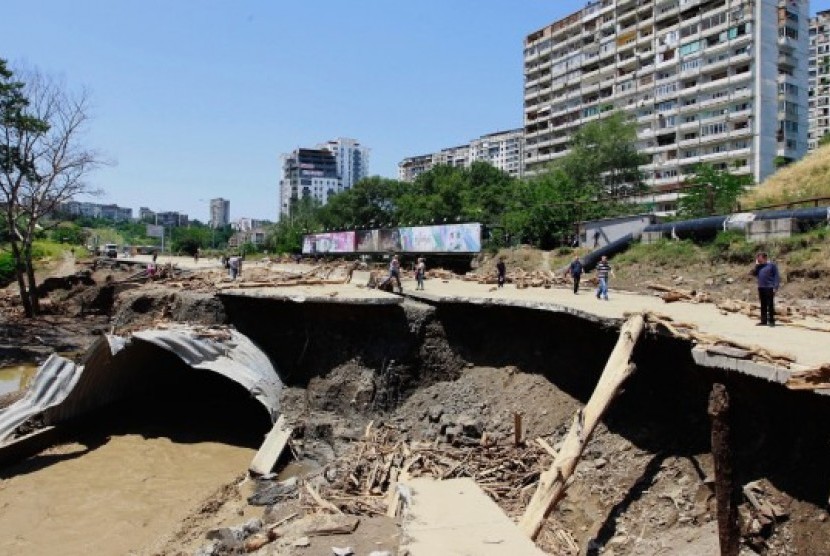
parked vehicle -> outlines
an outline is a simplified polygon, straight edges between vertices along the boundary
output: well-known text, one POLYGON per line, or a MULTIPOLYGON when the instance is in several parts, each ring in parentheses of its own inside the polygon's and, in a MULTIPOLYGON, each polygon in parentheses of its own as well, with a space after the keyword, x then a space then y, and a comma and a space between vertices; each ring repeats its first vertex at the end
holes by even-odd
POLYGON ((102 252, 102 256, 110 258, 117 258, 118 254, 118 244, 105 244, 102 252))

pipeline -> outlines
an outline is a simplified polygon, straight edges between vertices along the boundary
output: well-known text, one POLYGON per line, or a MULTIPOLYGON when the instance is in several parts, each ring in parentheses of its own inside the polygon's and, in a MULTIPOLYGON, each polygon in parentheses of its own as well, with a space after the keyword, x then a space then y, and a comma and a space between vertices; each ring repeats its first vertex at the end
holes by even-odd
POLYGON ((713 238, 719 232, 730 229, 745 229, 749 223, 755 220, 768 220, 788 218, 794 219, 799 225, 800 229, 805 230, 822 222, 830 221, 830 207, 817 207, 800 209, 762 211, 754 213, 739 213, 680 221, 652 224, 646 227, 642 232, 661 232, 665 234, 670 234, 671 239, 691 239, 696 240, 713 238))
POLYGON ((591 271, 603 256, 612 256, 628 249, 635 239, 635 234, 630 233, 593 251, 584 256, 582 260, 584 269, 587 272, 591 271))

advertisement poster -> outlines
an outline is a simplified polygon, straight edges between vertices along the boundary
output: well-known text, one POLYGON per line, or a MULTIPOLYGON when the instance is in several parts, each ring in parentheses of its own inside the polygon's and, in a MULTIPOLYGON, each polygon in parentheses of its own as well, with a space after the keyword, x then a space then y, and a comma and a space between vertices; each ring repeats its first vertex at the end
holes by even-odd
POLYGON ((455 224, 400 228, 402 250, 406 252, 423 253, 476 253, 481 251, 481 225, 477 223, 470 223, 466 224, 455 224))
POLYGON ((401 237, 398 228, 393 228, 391 229, 383 229, 379 230, 379 243, 378 247, 380 252, 393 252, 401 250, 401 237))
POLYGON ((355 251, 355 232, 351 231, 338 232, 321 233, 304 236, 302 254, 344 253, 350 253, 355 251))
POLYGON ((379 252, 379 230, 360 230, 355 232, 356 236, 356 251, 366 253, 379 252))

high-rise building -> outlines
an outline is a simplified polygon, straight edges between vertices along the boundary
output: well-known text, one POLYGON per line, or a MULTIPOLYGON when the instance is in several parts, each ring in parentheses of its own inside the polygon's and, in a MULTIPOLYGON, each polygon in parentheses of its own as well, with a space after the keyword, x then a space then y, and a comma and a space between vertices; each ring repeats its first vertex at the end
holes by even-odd
POLYGON ((328 201, 328 197, 340 191, 340 180, 337 174, 337 162, 333 153, 326 149, 313 149, 299 148, 289 154, 282 155, 282 178, 280 182, 280 207, 278 213, 280 217, 291 213, 294 202, 302 198, 313 198, 324 204, 328 201))
POLYGON ((809 149, 817 148, 819 142, 826 134, 830 133, 830 9, 818 13, 815 17, 810 19, 809 38, 809 149))
POLYGON ((228 225, 230 221, 230 201, 223 198, 210 199, 210 217, 209 221, 210 227, 215 229, 224 227, 228 225))
POLYGON ((521 177, 523 166, 523 130, 520 128, 511 130, 492 133, 480 137, 467 144, 443 149, 434 153, 405 158, 398 165, 398 176, 401 181, 411 182, 419 175, 439 164, 467 168, 474 162, 479 161, 487 162, 514 177, 521 177))
POLYGON ((361 146, 359 142, 353 139, 345 138, 338 138, 319 145, 317 148, 326 149, 333 153, 336 160, 337 170, 337 174, 341 181, 341 186, 343 190, 349 189, 362 179, 368 177, 369 157, 369 149, 361 146))
POLYGON ((533 173, 568 153, 571 135, 584 124, 621 110, 636 122, 639 147, 649 160, 642 168, 646 184, 661 195, 654 195, 657 210, 670 210, 681 185, 699 163, 708 163, 760 181, 773 172, 777 164, 800 158, 807 151, 807 68, 808 0, 600 0, 525 37, 524 76, 525 171, 533 173))
POLYGON ((120 207, 115 204, 103 204, 88 202, 68 201, 61 204, 59 212, 68 216, 77 217, 98 218, 116 221, 121 221, 132 220, 132 208, 120 207))
POLYGON ((279 185, 279 217, 290 214, 293 202, 301 198, 314 198, 322 204, 327 204, 329 196, 351 188, 359 181, 369 175, 369 149, 361 146, 355 139, 339 138, 320 145, 313 149, 299 148, 290 153, 281 155, 282 175, 279 185))

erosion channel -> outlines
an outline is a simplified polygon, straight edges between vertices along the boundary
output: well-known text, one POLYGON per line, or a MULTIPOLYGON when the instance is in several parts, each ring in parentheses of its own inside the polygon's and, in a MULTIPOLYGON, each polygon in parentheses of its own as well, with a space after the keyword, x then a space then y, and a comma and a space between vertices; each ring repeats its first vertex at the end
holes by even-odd
MULTIPOLYGON (((231 326, 252 340, 270 359, 283 384, 280 409, 294 429, 293 441, 275 470, 294 464, 325 499, 364 520, 348 540, 311 538, 308 547, 293 544, 302 533, 285 530, 282 539, 259 549, 262 554, 321 554, 349 542, 361 555, 380 545, 395 552, 401 540, 397 522, 369 503, 355 502, 359 494, 384 500, 389 480, 373 483, 366 478, 376 461, 359 458, 404 446, 429 445, 431 453, 411 468, 414 475, 471 476, 512 518, 519 518, 551 456, 535 442, 538 437, 557 450, 577 410, 589 398, 618 335, 619 322, 522 307, 405 301, 401 304, 334 303, 219 294, 220 306, 202 303, 203 313, 191 311, 187 320, 213 326, 231 326), (522 414, 522 443, 514 447, 516 413, 522 414), (357 495, 342 498, 351 476, 360 484, 357 495), (501 459, 487 466, 496 451, 501 459)), ((548 552, 568 554, 575 544, 583 554, 712 554, 718 550, 707 400, 714 382, 726 383, 732 400, 732 446, 738 485, 752 485, 758 497, 782 511, 766 521, 742 498, 741 513, 744 547, 763 554, 830 554, 830 525, 826 511, 830 489, 830 449, 825 424, 830 422, 830 397, 792 391, 754 377, 695 365, 690 343, 649 331, 637 346, 633 358, 637 366, 586 449, 566 496, 546 522, 537 544, 548 552)), ((272 522, 293 512, 313 511, 314 504, 300 487, 264 509, 249 506, 245 498, 263 485, 241 478, 270 425, 268 415, 247 390, 216 373, 192 373, 180 359, 159 353, 146 360, 148 383, 105 407, 57 425, 60 440, 37 454, 3 467, 0 488, 0 551, 34 554, 63 554, 188 553, 242 549, 217 542, 217 528, 238 526, 251 516, 272 522)), ((114 321, 134 325, 169 291, 123 302, 114 321)))

